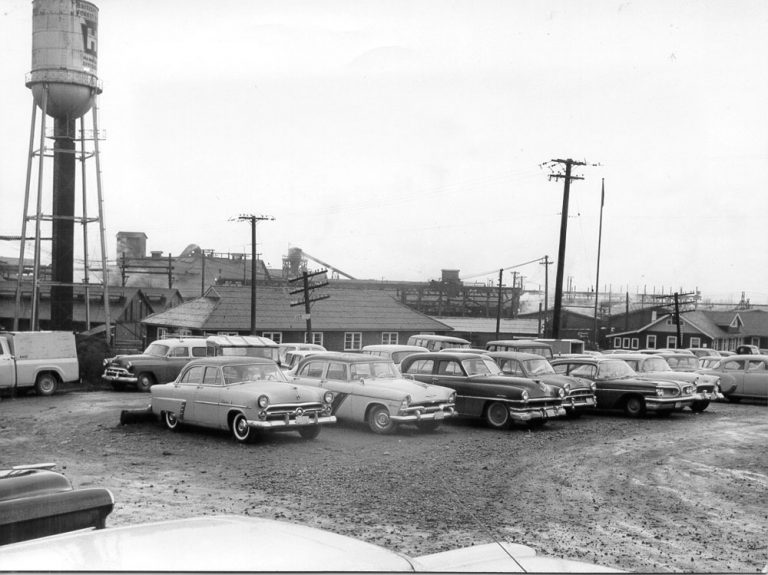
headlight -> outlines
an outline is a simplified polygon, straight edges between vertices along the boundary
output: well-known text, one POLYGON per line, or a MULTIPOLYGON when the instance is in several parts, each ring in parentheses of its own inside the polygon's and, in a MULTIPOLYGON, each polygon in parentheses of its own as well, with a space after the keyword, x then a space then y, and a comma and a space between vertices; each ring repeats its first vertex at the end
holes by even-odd
POLYGON ((691 386, 687 386, 684 390, 684 392, 686 395, 690 395, 694 393, 695 388, 691 386))
POLYGON ((404 408, 407 408, 410 404, 412 400, 412 397, 409 395, 407 395, 403 398, 401 406, 404 408))
POLYGON ((571 389, 570 383, 566 383, 563 387, 565 394, 569 394, 571 389))
POLYGON ((660 397, 664 395, 664 392, 662 388, 658 387, 656 389, 656 395, 660 397))
POLYGON ((456 394, 454 391, 449 397, 449 402, 451 403, 455 403, 456 399, 456 394))
POLYGON ((130 370, 132 368, 132 364, 129 360, 129 362, 127 362, 125 368, 126 366, 126 369, 130 370))
POLYGON ((557 394, 560 399, 564 398, 565 394, 565 392, 563 388, 558 388, 558 390, 557 394))
POLYGON ((102 360, 104 361, 102 362, 105 367, 110 363, 110 360, 106 358, 102 360))
POLYGON ((267 408, 269 404, 269 400, 268 396, 264 395, 261 395, 258 399, 258 403, 259 407, 263 409, 267 408))
POLYGON ((529 400, 529 395, 527 391, 528 390, 523 390, 521 396, 523 401, 526 402, 529 400))
POLYGON ((332 403, 333 399, 333 393, 329 391, 326 391, 323 397, 324 403, 328 404, 332 403))
POLYGON ((597 388, 596 384, 593 380, 593 382, 590 382, 590 387, 593 392, 596 392, 596 388, 597 388))

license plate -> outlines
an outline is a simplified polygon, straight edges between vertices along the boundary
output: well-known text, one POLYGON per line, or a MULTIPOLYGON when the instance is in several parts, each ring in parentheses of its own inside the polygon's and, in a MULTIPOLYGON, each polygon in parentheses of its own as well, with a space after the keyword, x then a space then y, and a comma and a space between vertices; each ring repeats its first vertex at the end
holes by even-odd
POLYGON ((437 411, 436 413, 435 411, 434 418, 435 420, 439 420, 444 419, 445 415, 446 414, 442 411, 437 411))
POLYGON ((680 409, 681 407, 681 402, 676 402, 675 405, 675 409, 680 409))
POLYGON ((553 409, 547 409, 546 412, 547 417, 556 417, 557 415, 557 410, 553 409))
POLYGON ((310 423, 311 421, 309 416, 305 415, 298 415, 296 418, 296 424, 299 425, 306 425, 310 423))

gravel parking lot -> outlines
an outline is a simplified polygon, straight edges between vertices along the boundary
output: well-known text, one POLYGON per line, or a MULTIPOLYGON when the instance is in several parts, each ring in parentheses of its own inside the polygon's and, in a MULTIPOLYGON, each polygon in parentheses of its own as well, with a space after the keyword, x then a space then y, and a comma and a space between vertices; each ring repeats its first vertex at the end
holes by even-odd
POLYGON ((454 421, 427 435, 403 427, 395 436, 376 436, 363 427, 327 426, 315 441, 302 440, 296 433, 268 435, 249 445, 237 445, 227 434, 197 430, 172 433, 151 422, 119 425, 120 410, 146 406, 150 396, 136 392, 70 391, 46 398, 33 395, 0 401, 0 462, 3 466, 51 461, 79 487, 102 486, 113 490, 117 506, 106 522, 111 526, 205 514, 236 513, 295 521, 360 538, 407 554, 418 555, 502 539, 528 544, 545 553, 634 571, 761 572, 768 564, 768 408, 763 404, 714 404, 702 414, 687 412, 666 418, 629 419, 622 415, 592 414, 576 420, 553 421, 541 430, 494 431, 472 422, 454 421))

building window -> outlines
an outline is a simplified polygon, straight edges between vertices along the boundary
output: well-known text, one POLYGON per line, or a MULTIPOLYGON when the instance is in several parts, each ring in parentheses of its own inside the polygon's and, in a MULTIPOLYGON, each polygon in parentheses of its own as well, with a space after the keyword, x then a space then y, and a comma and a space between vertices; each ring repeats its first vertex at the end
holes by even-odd
POLYGON ((180 337, 192 335, 192 331, 189 329, 184 328, 180 328, 177 332, 180 337))
POLYGON ((622 339, 622 346, 620 346, 624 349, 629 349, 630 347, 630 338, 626 337, 622 339))
POLYGON ((308 333, 304 331, 304 343, 309 343, 323 346, 323 332, 312 332, 310 338, 308 333))
POLYGON ((166 338, 168 333, 168 329, 164 327, 159 327, 157 330, 157 339, 162 339, 166 338))
POLYGON ((646 341, 646 347, 649 349, 656 349, 656 335, 648 335, 646 341))
POLYGON ((620 349, 621 347, 621 338, 617 337, 614 340, 614 349, 620 349))
POLYGON ((691 337, 690 340, 690 347, 696 348, 700 348, 701 346, 701 339, 698 337, 691 337))
POLYGON ((672 349, 676 349, 677 347, 677 337, 675 336, 667 336, 666 342, 666 347, 672 349))
POLYGON ((631 343, 631 349, 639 349, 639 338, 632 338, 631 343))
POLYGON ((238 332, 219 331, 215 334, 217 335, 222 336, 239 336, 239 334, 238 332))
POLYGON ((346 351, 361 350, 362 332, 345 332, 344 337, 344 350, 346 351))
POLYGON ((399 342, 398 336, 398 332, 383 332, 382 337, 381 344, 398 344, 399 342))
POLYGON ((282 332, 262 332, 262 336, 271 340, 278 344, 282 344, 282 332))

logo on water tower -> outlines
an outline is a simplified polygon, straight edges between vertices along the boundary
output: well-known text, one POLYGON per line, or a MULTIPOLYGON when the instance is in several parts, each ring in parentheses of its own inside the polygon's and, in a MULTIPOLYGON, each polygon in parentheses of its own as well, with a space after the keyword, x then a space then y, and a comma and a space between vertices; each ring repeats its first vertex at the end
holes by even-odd
POLYGON ((96 56, 97 52, 97 43, 96 22, 91 20, 83 20, 82 24, 81 24, 83 40, 83 49, 86 54, 96 56))

